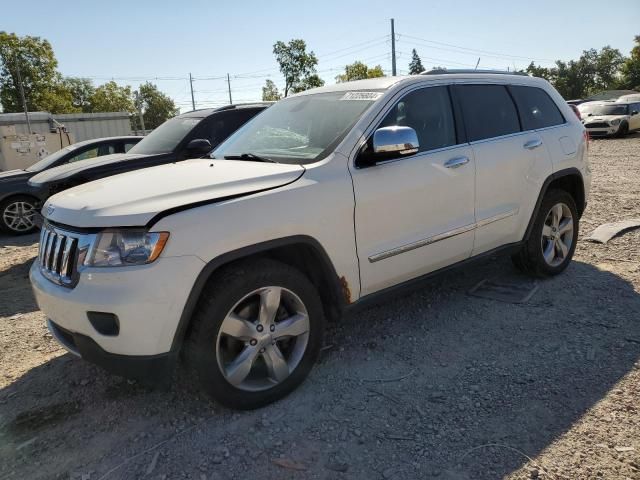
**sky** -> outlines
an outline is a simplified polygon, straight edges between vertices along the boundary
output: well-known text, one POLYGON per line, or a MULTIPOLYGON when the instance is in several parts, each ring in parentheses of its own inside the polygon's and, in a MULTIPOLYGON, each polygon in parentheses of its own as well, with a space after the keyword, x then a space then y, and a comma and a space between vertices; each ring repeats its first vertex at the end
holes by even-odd
POLYGON ((43 37, 52 43, 62 75, 91 78, 96 86, 110 80, 136 88, 140 83, 151 81, 173 98, 183 112, 191 109, 189 73, 194 77, 193 85, 196 108, 228 104, 227 78, 229 73, 233 102, 259 100, 266 79, 272 79, 281 89, 283 81, 272 51, 274 42, 302 38, 318 58, 317 72, 328 83, 333 83, 346 64, 361 60, 371 66, 381 65, 388 75, 391 70, 390 18, 395 19, 398 74, 406 74, 413 47, 421 57, 424 67, 473 68, 480 57, 479 68, 525 68, 531 61, 550 67, 555 60, 577 59, 583 50, 611 45, 627 55, 633 46, 633 37, 640 34, 640 0, 615 0, 615 12, 606 15, 602 0, 418 0, 368 1, 324 0, 313 2, 277 0, 254 2, 239 0, 227 2, 197 0, 75 1, 29 0, 28 9, 22 1, 3 4, 0 30, 43 37))

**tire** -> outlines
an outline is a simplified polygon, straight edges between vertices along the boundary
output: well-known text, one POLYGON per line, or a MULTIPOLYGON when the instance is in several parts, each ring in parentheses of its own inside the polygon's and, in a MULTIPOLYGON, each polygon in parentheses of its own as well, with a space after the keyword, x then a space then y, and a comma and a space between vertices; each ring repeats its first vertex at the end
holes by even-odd
POLYGON ((615 136, 619 138, 622 138, 628 135, 629 131, 629 127, 627 123, 623 122, 620 126, 618 131, 615 136))
POLYGON ((192 319, 191 331, 188 335, 186 357, 187 363, 204 389, 214 400, 227 407, 241 410, 259 408, 282 398, 291 392, 304 381, 318 358, 323 340, 325 320, 319 294, 308 278, 295 268, 267 258, 239 263, 225 269, 207 283, 192 319), (279 303, 274 317, 268 304, 275 305, 276 296, 279 303), (296 336, 283 336, 286 332, 296 336))
POLYGON ((32 197, 22 195, 18 195, 6 199, 0 202, 0 230, 11 235, 22 235, 31 233, 37 229, 35 222, 35 218, 37 201, 32 197))
POLYGON ((512 257, 514 265, 523 272, 539 276, 551 276, 559 274, 567 268, 575 251, 579 228, 579 219, 574 199, 567 191, 554 189, 546 193, 534 222, 529 238, 525 242, 520 251, 512 257))

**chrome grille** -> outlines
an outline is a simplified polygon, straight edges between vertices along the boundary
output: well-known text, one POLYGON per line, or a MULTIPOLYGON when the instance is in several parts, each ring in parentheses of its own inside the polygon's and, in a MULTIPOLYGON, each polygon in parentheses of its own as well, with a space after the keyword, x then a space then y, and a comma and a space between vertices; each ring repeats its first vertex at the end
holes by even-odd
POLYGON ((65 286, 70 287, 74 286, 77 279, 77 264, 83 235, 61 230, 45 222, 42 228, 40 240, 38 260, 40 269, 44 276, 55 283, 65 286))

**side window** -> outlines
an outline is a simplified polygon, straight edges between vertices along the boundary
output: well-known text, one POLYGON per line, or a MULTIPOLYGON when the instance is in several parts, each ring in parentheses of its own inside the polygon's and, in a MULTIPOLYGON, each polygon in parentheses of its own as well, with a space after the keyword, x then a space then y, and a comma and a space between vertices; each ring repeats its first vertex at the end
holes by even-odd
POLYGON ((209 139, 214 148, 232 134, 250 119, 258 113, 258 110, 249 109, 243 108, 238 110, 223 112, 215 115, 209 119, 207 126, 208 133, 205 138, 209 139))
POLYGON ((68 163, 71 163, 88 159, 98 157, 99 155, 99 147, 94 147, 94 148, 87 150, 84 151, 68 159, 68 163))
POLYGON ((136 143, 126 142, 124 144, 124 152, 127 153, 132 147, 136 145, 136 143))
POLYGON ((110 154, 117 153, 117 145, 114 143, 110 144, 103 144, 98 147, 98 156, 108 155, 110 154))
POLYGON ((460 85, 456 89, 463 113, 467 134, 469 141, 475 141, 520 132, 519 118, 514 104, 505 86, 499 85, 460 85))
POLYGON ((398 102, 387 115, 379 127, 396 126, 407 126, 413 128, 417 133, 419 144, 419 151, 427 151, 454 145, 456 144, 456 137, 455 124, 447 86, 422 88, 409 93, 398 102))
POLYGON ((535 87, 517 86, 509 86, 510 89, 519 111, 521 118, 523 130, 531 130, 559 125, 565 123, 565 120, 555 103, 544 90, 535 87))

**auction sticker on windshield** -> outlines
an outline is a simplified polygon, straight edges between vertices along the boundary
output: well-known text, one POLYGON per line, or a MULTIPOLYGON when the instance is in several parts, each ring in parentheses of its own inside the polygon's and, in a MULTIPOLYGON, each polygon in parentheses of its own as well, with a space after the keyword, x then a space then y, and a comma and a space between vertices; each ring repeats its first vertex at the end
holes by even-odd
POLYGON ((376 100, 382 96, 382 92, 370 92, 354 91, 352 92, 347 92, 344 96, 340 98, 340 101, 349 100, 372 101, 376 100))

